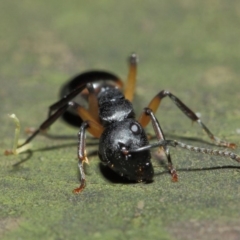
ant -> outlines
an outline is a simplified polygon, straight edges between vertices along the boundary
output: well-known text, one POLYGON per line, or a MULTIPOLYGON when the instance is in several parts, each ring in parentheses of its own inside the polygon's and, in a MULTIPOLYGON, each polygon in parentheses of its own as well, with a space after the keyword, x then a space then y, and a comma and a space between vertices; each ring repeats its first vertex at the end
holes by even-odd
POLYGON ((188 150, 201 153, 228 157, 240 163, 240 156, 228 151, 224 151, 201 148, 189 145, 173 140, 167 140, 157 119, 155 114, 163 98, 169 97, 178 108, 189 118, 193 121, 198 123, 208 136, 216 145, 234 149, 237 145, 219 139, 207 128, 196 114, 190 109, 178 98, 170 92, 163 90, 158 93, 143 110, 137 121, 135 118, 135 113, 131 102, 133 98, 136 81, 138 59, 136 54, 132 54, 129 59, 129 72, 125 89, 122 92, 123 85, 122 81, 115 75, 108 72, 100 71, 94 71, 86 72, 77 76, 67 83, 62 89, 61 94, 62 98, 58 101, 49 107, 49 112, 48 117, 32 134, 25 142, 17 147, 17 150, 31 142, 36 135, 47 129, 61 116, 69 123, 76 126, 80 126, 78 137, 78 167, 81 175, 79 187, 73 190, 74 193, 79 193, 86 187, 86 181, 84 169, 84 162, 88 163, 86 151, 86 130, 95 137, 99 139, 99 147, 98 154, 101 161, 102 162, 121 176, 137 182, 153 182, 154 171, 151 159, 150 149, 158 147, 164 151, 168 162, 168 168, 174 182, 178 181, 178 175, 172 163, 169 147, 179 147, 188 150), (150 144, 146 133, 143 128, 151 121, 156 136, 157 142, 150 144), (74 100, 78 95, 87 99, 88 103, 88 109, 74 100), (69 111, 70 109, 74 110, 75 114, 69 111))

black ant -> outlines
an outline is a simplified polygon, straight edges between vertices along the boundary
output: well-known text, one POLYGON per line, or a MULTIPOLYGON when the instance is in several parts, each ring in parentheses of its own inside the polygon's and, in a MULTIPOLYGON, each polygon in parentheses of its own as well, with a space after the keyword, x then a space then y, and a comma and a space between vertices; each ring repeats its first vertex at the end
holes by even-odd
POLYGON ((129 59, 129 72, 126 86, 123 93, 121 90, 123 83, 118 77, 111 73, 100 71, 92 71, 81 74, 77 76, 65 85, 62 90, 62 99, 49 107, 49 113, 48 117, 32 135, 22 144, 16 149, 19 149, 27 144, 39 133, 45 130, 62 115, 67 122, 80 127, 78 137, 79 141, 78 148, 78 165, 81 175, 80 186, 72 191, 75 193, 79 193, 85 188, 86 182, 83 164, 88 161, 86 154, 86 146, 85 142, 86 134, 86 130, 95 137, 100 139, 98 154, 101 161, 121 176, 137 182, 152 182, 154 174, 150 151, 151 148, 160 147, 165 153, 168 163, 168 168, 173 181, 177 181, 178 177, 177 173, 173 166, 170 155, 169 146, 178 147, 197 152, 228 157, 240 163, 240 157, 232 152, 208 149, 191 146, 174 140, 166 140, 163 132, 155 114, 163 98, 167 96, 171 99, 184 114, 193 121, 198 123, 212 141, 217 145, 234 149, 236 145, 220 139, 213 135, 194 112, 187 107, 183 102, 170 92, 163 90, 157 94, 143 111, 137 121, 135 118, 135 113, 131 101, 132 101, 135 88, 137 67, 138 60, 136 54, 132 54, 129 59), (144 129, 151 120, 151 122, 157 139, 156 143, 150 144, 144 129), (85 96, 88 101, 88 109, 72 100, 78 95, 85 96), (69 109, 73 109, 77 115, 69 112, 69 109))

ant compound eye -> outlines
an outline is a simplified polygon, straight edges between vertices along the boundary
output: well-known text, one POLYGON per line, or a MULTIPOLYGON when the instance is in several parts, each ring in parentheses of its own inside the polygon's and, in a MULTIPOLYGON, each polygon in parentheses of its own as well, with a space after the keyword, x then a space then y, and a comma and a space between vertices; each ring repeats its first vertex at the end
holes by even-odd
POLYGON ((139 126, 140 125, 135 124, 137 123, 132 123, 130 126, 130 130, 131 130, 133 134, 140 134, 141 130, 139 126))

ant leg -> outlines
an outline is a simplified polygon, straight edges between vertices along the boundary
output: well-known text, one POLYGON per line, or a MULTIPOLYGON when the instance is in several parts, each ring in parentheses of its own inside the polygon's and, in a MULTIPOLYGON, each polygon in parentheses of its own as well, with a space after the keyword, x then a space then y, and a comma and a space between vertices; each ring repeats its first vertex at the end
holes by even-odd
POLYGON ((65 105, 60 108, 53 114, 42 123, 39 127, 39 128, 34 131, 31 136, 26 139, 25 142, 18 146, 18 148, 22 147, 32 141, 35 136, 37 136, 40 132, 45 130, 55 122, 67 109, 71 104, 73 102, 69 102, 69 103, 65 105))
MULTIPOLYGON (((150 117, 154 131, 156 135, 158 141, 160 141, 160 142, 164 140, 165 142, 165 137, 160 125, 153 112, 150 108, 145 108, 144 110, 144 114, 150 117)), ((170 173, 172 177, 172 181, 175 182, 179 181, 178 180, 178 176, 176 171, 173 165, 171 158, 170 151, 167 145, 163 145, 165 146, 160 146, 160 148, 164 150, 166 156, 168 161, 168 168, 170 173)))
MULTIPOLYGON (((222 140, 217 137, 206 127, 198 116, 181 101, 181 100, 171 93, 167 91, 163 90, 164 91, 159 92, 151 101, 148 106, 151 110, 152 110, 154 114, 158 108, 160 104, 162 99, 167 96, 171 99, 180 110, 189 118, 193 121, 198 123, 212 141, 217 145, 227 147, 232 149, 236 148, 236 144, 232 143, 222 140)), ((149 122, 151 118, 144 113, 142 113, 139 119, 139 121, 144 128, 149 122)))
POLYGON ((130 56, 129 61, 129 72, 127 82, 125 88, 124 94, 126 99, 129 99, 127 100, 132 101, 135 89, 136 81, 137 69, 137 65, 138 59, 136 54, 134 53, 130 56))
POLYGON ((85 187, 86 186, 86 182, 84 168, 83 166, 84 162, 88 163, 88 160, 86 154, 86 128, 90 127, 89 126, 87 122, 83 122, 80 128, 80 130, 78 136, 79 141, 78 148, 78 166, 80 173, 81 176, 80 185, 79 187, 74 189, 73 192, 74 193, 76 194, 81 192, 85 187))
POLYGON ((79 115, 83 121, 84 122, 88 121, 90 125, 91 123, 91 127, 88 128, 88 132, 92 134, 95 137, 99 139, 104 129, 102 125, 98 122, 90 112, 82 106, 74 102, 74 107, 79 115))
POLYGON ((88 110, 92 116, 93 116, 96 121, 100 123, 99 114, 98 100, 92 83, 88 83, 87 86, 88 91, 89 93, 88 98, 89 108, 88 110))
POLYGON ((78 136, 79 141, 78 148, 78 165, 81 176, 80 185, 79 187, 73 190, 73 193, 79 193, 85 188, 86 184, 85 174, 83 165, 85 161, 87 164, 88 162, 88 160, 86 150, 86 128, 90 133, 92 128, 94 132, 95 131, 100 131, 99 127, 100 126, 95 124, 97 123, 90 121, 92 120, 86 120, 88 121, 84 121, 81 125, 78 136))
POLYGON ((48 116, 49 118, 56 109, 58 112, 58 109, 65 106, 70 101, 80 93, 86 86, 86 84, 82 84, 84 83, 81 84, 70 92, 70 93, 66 95, 61 99, 55 103, 50 106, 49 109, 48 116))
POLYGON ((103 128, 91 115, 88 111, 81 106, 74 102, 71 101, 69 102, 60 108, 55 112, 40 125, 38 129, 36 129, 30 137, 25 140, 25 142, 18 146, 18 148, 22 147, 32 141, 40 132, 45 130, 53 124, 69 107, 72 107, 76 109, 76 110, 84 121, 89 120, 90 120, 94 123, 91 125, 93 125, 90 131, 91 134, 96 137, 100 137, 101 134, 103 130, 103 128))

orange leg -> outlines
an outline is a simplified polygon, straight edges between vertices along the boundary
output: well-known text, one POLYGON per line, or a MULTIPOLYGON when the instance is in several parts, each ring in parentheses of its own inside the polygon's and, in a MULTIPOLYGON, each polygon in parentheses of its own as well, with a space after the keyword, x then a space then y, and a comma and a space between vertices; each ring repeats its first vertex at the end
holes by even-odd
POLYGON ((98 113, 99 111, 98 106, 98 102, 96 94, 94 89, 92 83, 88 83, 86 87, 89 93, 88 96, 88 101, 89 105, 88 110, 86 109, 82 106, 77 103, 72 101, 67 104, 71 106, 77 111, 77 112, 79 116, 82 120, 84 122, 88 122, 88 126, 87 129, 94 137, 99 138, 101 135, 103 131, 103 126, 101 125, 98 113))
POLYGON ((129 99, 127 100, 132 101, 134 95, 136 82, 137 68, 137 55, 133 53, 130 57, 129 60, 129 72, 127 82, 125 86, 124 94, 126 99, 129 99))
MULTIPOLYGON (((232 149, 236 148, 236 144, 225 141, 220 139, 211 133, 211 131, 207 128, 196 114, 190 109, 179 99, 171 93, 167 91, 163 90, 156 95, 149 104, 148 107, 150 109, 155 113, 157 110, 160 104, 162 99, 167 96, 171 99, 184 114, 193 121, 198 123, 212 141, 217 145, 227 147, 232 149)), ((144 111, 140 116, 139 120, 140 124, 144 127, 148 124, 150 120, 150 116, 146 115, 144 111)))
MULTIPOLYGON (((89 106, 88 110, 89 112, 96 121, 100 123, 98 112, 99 110, 98 106, 98 102, 97 97, 92 84, 90 82, 88 85, 87 83, 87 88, 89 92, 88 99, 89 106)), ((85 120, 82 117, 83 121, 85 120)))
POLYGON ((74 107, 81 118, 82 118, 83 122, 88 122, 88 129, 87 127, 88 132, 94 136, 95 137, 99 139, 104 129, 103 127, 98 120, 94 118, 94 117, 90 112, 90 111, 86 109, 82 106, 74 102, 72 102, 72 106, 74 107))

